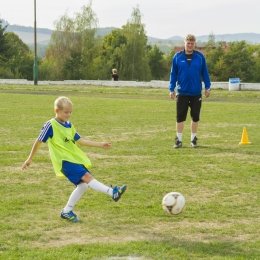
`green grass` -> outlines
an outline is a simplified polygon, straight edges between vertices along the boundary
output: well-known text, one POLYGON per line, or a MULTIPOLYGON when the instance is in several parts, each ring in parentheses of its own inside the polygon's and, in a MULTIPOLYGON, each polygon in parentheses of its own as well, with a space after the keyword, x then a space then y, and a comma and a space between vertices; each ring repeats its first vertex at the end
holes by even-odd
POLYGON ((259 179, 260 157, 259 111, 260 91, 238 91, 212 90, 210 99, 204 99, 198 133, 200 147, 196 149, 190 148, 190 119, 186 120, 182 149, 173 149, 175 134, 175 102, 170 100, 167 89, 78 86, 42 86, 0 85, 1 118, 0 181, 1 198, 0 225, 0 259, 85 259, 132 259, 137 260, 192 259, 259 259, 260 253, 259 231, 260 227, 260 184, 259 179), (127 184, 127 190, 120 202, 114 203, 107 195, 88 189, 74 209, 81 219, 81 223, 70 223, 59 218, 59 213, 66 203, 70 194, 75 187, 66 180, 60 180, 55 177, 49 157, 47 145, 42 145, 31 166, 25 171, 21 171, 21 166, 28 156, 33 143, 37 137, 43 124, 54 116, 53 103, 59 95, 66 95, 74 102, 74 108, 71 120, 81 135, 94 141, 112 141, 111 150, 83 147, 93 163, 92 173, 94 177, 105 184, 127 184), (161 206, 161 200, 165 194, 172 191, 179 191, 186 197, 186 210, 178 216, 173 217, 166 215, 161 206), (243 127, 246 127, 250 145, 239 145, 242 135, 243 127))

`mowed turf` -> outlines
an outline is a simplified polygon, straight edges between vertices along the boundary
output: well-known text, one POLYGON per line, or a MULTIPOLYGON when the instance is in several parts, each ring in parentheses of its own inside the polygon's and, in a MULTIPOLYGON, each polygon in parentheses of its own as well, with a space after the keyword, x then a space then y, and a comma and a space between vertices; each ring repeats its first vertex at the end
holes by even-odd
POLYGON ((175 101, 169 100, 168 89, 79 86, 44 86, 0 85, 1 122, 0 153, 1 172, 0 177, 1 204, 0 217, 0 259, 121 259, 144 260, 187 259, 260 259, 260 241, 259 237, 260 223, 260 159, 260 115, 260 91, 240 91, 212 90, 211 97, 203 102, 198 134, 199 149, 190 148, 190 117, 186 120, 183 141, 183 149, 173 149, 175 134, 175 101), (60 219, 59 214, 75 187, 66 180, 60 180, 55 177, 49 157, 47 144, 43 144, 37 154, 32 165, 25 172, 20 169, 28 154, 44 123, 54 116, 53 101, 60 95, 68 96, 74 104, 71 120, 79 133, 85 138, 95 141, 112 141, 112 148, 108 150, 96 148, 83 147, 94 165, 91 171, 95 178, 107 185, 127 185, 127 190, 120 201, 116 203, 105 194, 88 189, 74 209, 75 213, 80 217, 82 223, 73 223, 60 219), (161 202, 164 195, 172 190, 182 193, 186 200, 186 207, 183 213, 175 217, 169 216, 162 209, 161 202), (244 126, 251 144, 239 146, 244 126))

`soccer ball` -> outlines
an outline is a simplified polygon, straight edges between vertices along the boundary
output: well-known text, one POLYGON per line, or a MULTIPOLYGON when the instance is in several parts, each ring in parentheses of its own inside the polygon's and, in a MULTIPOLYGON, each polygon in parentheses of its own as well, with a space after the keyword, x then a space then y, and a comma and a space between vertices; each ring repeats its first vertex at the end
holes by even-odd
POLYGON ((177 192, 170 192, 163 197, 162 203, 162 207, 167 214, 174 216, 172 215, 177 215, 181 213, 183 210, 185 206, 185 199, 183 195, 181 193, 177 192))

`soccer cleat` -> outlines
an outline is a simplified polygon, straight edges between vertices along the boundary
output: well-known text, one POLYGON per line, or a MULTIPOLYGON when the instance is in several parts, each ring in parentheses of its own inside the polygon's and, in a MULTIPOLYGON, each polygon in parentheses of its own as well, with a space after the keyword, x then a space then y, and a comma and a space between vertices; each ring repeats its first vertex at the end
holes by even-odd
POLYGON ((197 142, 198 138, 195 136, 193 140, 192 142, 191 140, 191 147, 196 148, 198 147, 197 142))
POLYGON ((182 141, 179 141, 178 137, 176 137, 175 140, 176 141, 173 147, 174 148, 178 148, 182 147, 182 141))
POLYGON ((121 187, 120 188, 116 186, 113 188, 111 184, 111 189, 112 187, 113 191, 112 199, 116 202, 119 200, 125 191, 127 186, 125 185, 124 185, 121 187))
POLYGON ((76 214, 71 211, 67 213, 64 213, 62 209, 60 216, 61 218, 66 219, 72 222, 76 222, 80 221, 76 214))

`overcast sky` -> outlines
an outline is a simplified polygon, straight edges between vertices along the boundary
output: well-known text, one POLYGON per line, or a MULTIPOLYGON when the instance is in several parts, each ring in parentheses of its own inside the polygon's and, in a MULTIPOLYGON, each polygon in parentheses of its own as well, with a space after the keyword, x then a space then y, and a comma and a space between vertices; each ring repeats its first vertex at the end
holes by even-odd
MULTIPOLYGON (((218 34, 251 33, 260 33, 260 0, 165 0, 92 0, 92 8, 99 20, 99 27, 116 27, 120 28, 125 25, 130 17, 133 10, 138 5, 142 15, 142 21, 145 25, 146 33, 148 36, 165 39, 175 36, 179 36, 183 37, 189 33, 195 34, 196 36, 207 35, 211 33, 218 34)), ((81 12, 81 7, 88 4, 88 0, 36 0, 36 5, 37 27, 44 28, 54 29, 54 21, 59 19, 67 11, 70 17, 74 17, 74 12, 81 12)), ((0 0, 0 18, 8 21, 11 26, 15 24, 34 27, 34 0, 0 0)))

